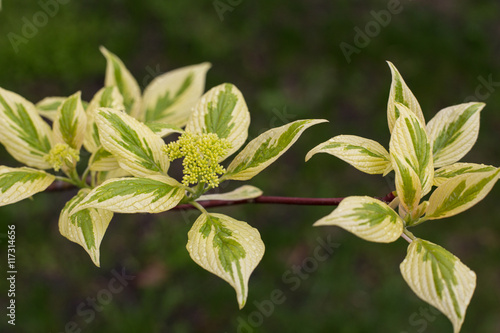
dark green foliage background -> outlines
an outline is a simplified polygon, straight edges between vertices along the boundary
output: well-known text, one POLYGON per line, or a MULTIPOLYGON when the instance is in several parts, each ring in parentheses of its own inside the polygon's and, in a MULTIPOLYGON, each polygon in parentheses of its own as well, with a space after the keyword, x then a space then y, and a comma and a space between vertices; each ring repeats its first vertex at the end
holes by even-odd
MULTIPOLYGON (((356 195, 383 196, 392 189, 382 177, 365 175, 332 156, 319 155, 304 163, 305 154, 316 145, 337 134, 353 134, 375 139, 387 146, 389 138, 386 120, 386 107, 391 73, 384 60, 393 61, 419 100, 428 121, 441 108, 463 102, 481 83, 478 76, 500 82, 499 1, 400 1, 404 9, 348 63, 339 48, 341 42, 353 43, 356 27, 362 29, 374 19, 370 12, 387 9, 387 1, 243 1, 220 20, 211 1, 128 0, 124 1, 69 1, 16 53, 7 36, 11 32, 21 35, 22 28, 42 7, 35 1, 5 1, 0 16, 0 87, 17 92, 34 102, 46 96, 67 96, 81 89, 86 101, 103 85, 105 62, 97 47, 102 44, 122 58, 143 88, 154 75, 182 66, 208 61, 214 64, 207 77, 207 88, 227 81, 236 84, 244 94, 252 115, 251 138, 269 128, 302 118, 325 118, 331 121, 306 131, 299 141, 276 163, 249 182, 270 195, 329 197, 356 195)), ((409 332, 452 332, 451 323, 442 315, 425 318, 416 313, 428 306, 416 297, 401 278, 398 268, 408 245, 403 239, 388 245, 367 243, 338 228, 312 228, 312 223, 332 211, 329 207, 248 206, 214 209, 259 228, 266 246, 266 254, 250 280, 248 304, 239 312, 233 288, 193 263, 185 249, 188 229, 198 214, 174 212, 157 215, 115 215, 101 246, 101 268, 94 267, 88 255, 78 246, 58 234, 57 214, 74 192, 38 194, 34 199, 0 208, 1 266, 5 275, 7 224, 16 224, 17 236, 16 327, 8 326, 2 309, 1 332, 64 332, 66 323, 74 321, 82 332, 409 332), (88 324, 76 308, 89 297, 96 297, 113 276, 111 270, 124 268, 137 278, 100 309, 88 324), (314 254, 318 237, 340 244, 335 253, 304 278, 289 281, 295 267, 314 254), (259 322, 255 302, 267 301, 275 288, 283 291, 287 299, 259 322), (249 322, 257 327, 242 328, 241 321, 249 322)), ((500 289, 500 186, 496 186, 485 200, 466 213, 444 220, 428 222, 414 230, 417 235, 446 247, 478 274, 478 285, 467 314, 462 332, 500 332, 500 289)), ((481 115, 481 129, 475 148, 463 160, 500 166, 500 91, 493 87, 484 101, 488 104, 481 115)), ((4 274, 0 282, 0 307, 5 310, 7 285, 4 274)), ((19 166, 1 147, 1 165, 19 166)))

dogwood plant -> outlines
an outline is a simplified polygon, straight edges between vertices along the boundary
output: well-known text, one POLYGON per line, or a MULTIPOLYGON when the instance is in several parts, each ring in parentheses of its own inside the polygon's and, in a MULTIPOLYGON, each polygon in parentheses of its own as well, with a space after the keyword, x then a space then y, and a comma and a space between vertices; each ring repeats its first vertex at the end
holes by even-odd
MULTIPOLYGON (((187 251, 197 264, 228 282, 235 289, 240 309, 246 304, 249 277, 263 256, 265 247, 258 231, 247 223, 223 214, 207 212, 206 203, 215 200, 229 203, 263 200, 262 191, 247 184, 227 193, 206 193, 226 181, 251 179, 276 160, 291 147, 307 128, 326 121, 318 119, 300 120, 269 130, 247 143, 250 114, 242 93, 232 84, 224 83, 205 92, 205 80, 210 64, 204 63, 174 70, 155 78, 142 93, 136 81, 120 59, 104 48, 100 48, 107 61, 105 84, 88 103, 82 100, 80 91, 68 97, 47 97, 35 105, 17 94, 0 88, 0 142, 13 157, 26 166, 18 167, 0 166, 0 205, 12 204, 45 190, 55 182, 67 182, 80 190, 66 203, 59 216, 59 229, 62 235, 83 247, 96 266, 100 264, 100 245, 114 213, 161 213, 178 206, 196 208, 201 212, 188 233, 187 251), (182 158, 183 176, 177 180, 169 175, 170 162, 182 158), (87 165, 81 165, 80 156, 83 148, 90 154, 87 165), (178 136, 167 143, 164 138, 174 133, 178 136)), ((390 64, 393 76, 388 107, 389 128, 392 134, 388 151, 377 142, 352 135, 337 136, 311 150, 305 159, 322 152, 339 157, 363 172, 384 175, 395 171, 396 198, 391 203, 368 197, 348 197, 329 215, 318 221, 314 225, 338 225, 369 241, 392 242, 401 237, 410 242, 407 257, 400 266, 403 276, 415 293, 447 315, 458 333, 475 286, 475 274, 449 252, 430 242, 416 238, 408 229, 423 222, 455 215, 471 207, 485 196, 499 178, 500 169, 490 166, 458 162, 471 148, 477 137, 482 102, 462 104, 441 110, 426 126, 419 104, 394 66, 390 64)), ((323 204, 338 204, 339 199, 293 198, 274 197, 278 203, 313 204, 318 200, 323 204)))
POLYGON ((385 175, 393 170, 395 174, 396 198, 390 204, 365 196, 346 197, 332 213, 316 222, 315 226, 339 226, 368 241, 386 243, 393 242, 401 236, 410 243, 406 257, 399 267, 403 277, 414 292, 422 299, 437 308, 447 316, 453 324, 454 332, 459 332, 476 285, 476 275, 455 256, 440 246, 414 236, 409 229, 427 221, 450 217, 466 210, 484 198, 500 177, 500 168, 479 164, 458 162, 472 147, 478 137, 480 112, 485 107, 483 103, 471 102, 448 107, 438 112, 426 126, 419 103, 393 64, 389 62, 392 75, 392 80, 387 110, 388 123, 391 136, 388 151, 377 142, 361 137, 349 135, 336 136, 312 149, 306 156, 306 161, 317 153, 328 153, 345 161, 364 173, 385 175))
POLYGON ((0 89, 0 141, 14 158, 29 167, 14 168, 0 167, 0 200, 2 205, 13 203, 43 191, 56 179, 68 182, 81 189, 62 209, 59 220, 59 227, 61 234, 84 248, 98 267, 100 259, 99 252, 100 244, 114 213, 162 213, 180 204, 191 204, 202 212, 188 233, 187 251, 196 263, 225 280, 235 289, 240 309, 247 300, 249 277, 264 255, 264 246, 258 230, 246 223, 222 214, 210 213, 198 202, 205 200, 229 200, 254 198, 263 194, 259 189, 246 185, 228 193, 203 195, 226 180, 248 180, 255 176, 285 153, 306 129, 325 120, 299 120, 277 128, 270 129, 248 143, 225 168, 222 163, 244 145, 248 135, 250 116, 244 97, 234 85, 225 82, 202 95, 208 64, 190 66, 167 73, 153 80, 142 96, 136 81, 120 60, 113 54, 102 48, 107 61, 105 87, 98 91, 88 105, 82 102, 79 92, 67 98, 53 97, 42 100, 36 106, 13 92, 0 89), (183 157, 183 177, 181 183, 168 174, 170 162, 183 157), (81 175, 77 167, 82 146, 91 154, 88 165, 81 175), (162 137, 174 133, 180 134, 179 139, 166 145, 162 137), (53 121, 52 128, 42 119, 40 114, 53 121), (50 169, 63 174, 56 174, 45 171, 50 169))

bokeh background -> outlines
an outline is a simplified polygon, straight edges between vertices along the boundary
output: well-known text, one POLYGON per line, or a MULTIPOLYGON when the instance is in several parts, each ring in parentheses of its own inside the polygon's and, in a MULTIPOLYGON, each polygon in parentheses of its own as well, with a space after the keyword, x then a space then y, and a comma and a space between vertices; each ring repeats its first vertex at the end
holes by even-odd
MULTIPOLYGON (((500 90, 500 4, 497 0, 471 1, 325 1, 261 1, 229 0, 211 1, 117 0, 60 1, 57 10, 47 10, 43 1, 5 0, 0 15, 0 86, 18 93, 35 102, 47 96, 67 96, 79 90, 87 101, 103 86, 105 61, 98 48, 101 44, 120 56, 143 88, 155 76, 178 67, 208 61, 214 64, 207 77, 207 88, 226 82, 235 83, 244 94, 252 116, 251 138, 269 128, 302 118, 326 118, 331 122, 306 131, 299 141, 277 162, 249 182, 270 195, 328 197, 355 195, 383 196, 391 191, 390 179, 365 175, 332 156, 321 154, 304 163, 304 157, 310 148, 338 134, 362 135, 388 145, 389 135, 386 120, 386 106, 390 82, 389 59, 396 65, 419 100, 427 120, 444 107, 472 99, 486 101, 478 141, 464 161, 500 165, 500 90), (378 24, 374 14, 396 8, 396 12, 378 24), (339 44, 346 43, 359 49, 347 59, 339 44), (368 28, 371 36, 355 45, 356 35, 368 28), (36 33, 25 27, 38 14, 36 33), (45 22, 39 12, 49 13, 45 22)), ((160 215, 115 215, 101 246, 101 268, 96 268, 82 248, 60 236, 57 225, 58 213, 74 192, 36 194, 35 199, 0 208, 1 271, 5 269, 7 224, 17 225, 17 326, 7 325, 4 313, 0 322, 1 332, 375 332, 452 332, 451 325, 443 314, 435 314, 411 292, 399 273, 399 264, 405 256, 407 244, 403 239, 388 245, 368 243, 338 228, 312 228, 312 223, 332 211, 331 207, 254 205, 215 209, 258 228, 266 245, 266 254, 251 278, 247 306, 239 312, 232 287, 194 264, 185 249, 188 231, 197 213, 168 212, 160 215), (114 270, 136 277, 110 299, 104 298, 114 270), (337 244, 333 254, 323 261, 313 255, 321 240, 337 244), (274 290, 282 293, 279 304, 268 306, 274 290), (90 302, 97 297, 97 308, 93 311, 90 302), (296 269, 307 262, 308 272, 296 269)), ((478 284, 462 332, 500 332, 500 186, 496 186, 487 198, 468 211, 453 218, 425 223, 414 230, 416 235, 444 246, 478 274, 478 284)), ((4 276, 0 282, 0 306, 5 310, 7 285, 4 276)), ((1 165, 19 166, 1 147, 1 165)))

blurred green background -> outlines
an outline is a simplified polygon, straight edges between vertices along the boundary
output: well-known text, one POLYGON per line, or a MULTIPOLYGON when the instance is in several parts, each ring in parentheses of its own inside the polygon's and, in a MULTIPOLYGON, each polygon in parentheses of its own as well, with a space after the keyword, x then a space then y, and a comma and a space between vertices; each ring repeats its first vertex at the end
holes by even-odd
MULTIPOLYGON (((47 96, 67 96, 81 89, 86 101, 103 85, 105 62, 97 47, 103 45, 121 57, 143 88, 156 75, 178 67, 208 61, 214 64, 207 77, 207 88, 226 82, 235 83, 244 94, 252 116, 251 138, 269 128, 302 118, 326 118, 331 122, 306 131, 299 141, 277 162, 249 182, 270 195, 329 197, 356 195, 384 196, 392 189, 382 177, 365 175, 332 156, 321 154, 304 163, 304 155, 314 146, 338 134, 362 135, 388 145, 386 106, 390 82, 389 59, 396 65, 419 100, 427 120, 444 107, 472 99, 486 101, 478 141, 464 161, 500 165, 500 81, 500 4, 497 0, 473 1, 254 1, 232 0, 208 1, 118 0, 60 1, 58 8, 46 6, 47 1, 6 0, 0 13, 0 86, 18 93, 35 102, 47 96), (368 28, 371 35, 347 60, 339 45, 344 42, 354 46, 357 31, 368 28), (375 15, 394 7, 398 11, 378 24, 375 15), (30 31, 27 25, 34 20, 39 25, 30 31)), ((405 256, 407 244, 403 239, 388 245, 368 243, 338 228, 312 228, 312 223, 330 212, 333 208, 259 205, 213 209, 258 227, 266 246, 265 256, 251 277, 248 304, 239 312, 233 289, 228 284, 195 265, 185 249, 189 227, 198 215, 193 212, 173 212, 156 215, 115 215, 101 246, 101 268, 95 268, 85 251, 58 234, 57 216, 71 192, 37 194, 34 199, 0 208, 1 266, 5 268, 7 224, 17 225, 17 326, 7 325, 4 313, 0 325, 1 332, 396 332, 452 332, 451 325, 443 314, 434 315, 412 292, 399 274, 399 264, 405 256), (135 277, 119 293, 109 294, 108 282, 121 270, 135 277), (338 244, 326 261, 314 257, 314 250, 322 241, 338 244), (272 295, 282 292, 278 305, 268 306, 272 295), (98 298, 96 311, 88 302, 98 298), (296 271, 305 262, 309 267, 296 271)), ((487 198, 471 210, 450 219, 428 222, 413 231, 416 235, 444 246, 478 274, 478 283, 462 332, 500 332, 500 186, 496 186, 487 198)), ((0 305, 5 310, 7 285, 4 277, 0 282, 0 305)), ((0 148, 1 165, 16 166, 20 165, 0 148)))

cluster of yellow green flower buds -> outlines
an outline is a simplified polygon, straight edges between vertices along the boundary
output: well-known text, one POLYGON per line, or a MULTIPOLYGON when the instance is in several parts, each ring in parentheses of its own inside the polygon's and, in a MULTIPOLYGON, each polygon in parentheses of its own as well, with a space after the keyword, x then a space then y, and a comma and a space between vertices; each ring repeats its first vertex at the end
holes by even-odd
POLYGON ((187 186, 191 184, 203 183, 207 184, 210 189, 219 186, 219 176, 225 173, 225 168, 218 163, 226 154, 231 147, 231 143, 227 139, 219 138, 217 134, 213 133, 196 134, 185 132, 179 137, 178 141, 170 143, 164 148, 170 160, 173 160, 184 157, 183 164, 183 184, 187 186))
POLYGON ((44 158, 45 161, 52 165, 52 166, 55 171, 59 171, 62 167, 64 171, 66 168, 71 169, 79 160, 79 152, 75 149, 71 148, 68 144, 59 143, 52 147, 49 153, 44 158))

